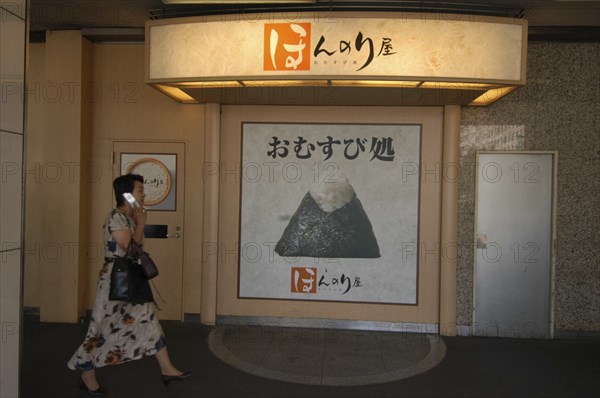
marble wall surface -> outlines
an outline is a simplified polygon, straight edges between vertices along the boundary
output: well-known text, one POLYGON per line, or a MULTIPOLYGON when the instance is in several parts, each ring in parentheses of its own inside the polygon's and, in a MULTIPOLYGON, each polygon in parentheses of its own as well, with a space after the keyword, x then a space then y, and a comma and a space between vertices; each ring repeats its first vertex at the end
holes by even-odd
POLYGON ((463 168, 459 191, 458 276, 457 321, 458 325, 472 325, 474 199, 475 179, 473 173, 476 150, 547 150, 558 151, 558 177, 556 261, 555 278, 556 289, 554 309, 556 331, 600 331, 600 82, 600 43, 558 43, 530 42, 528 52, 527 84, 489 107, 465 107, 462 112, 461 131, 461 161, 463 168))

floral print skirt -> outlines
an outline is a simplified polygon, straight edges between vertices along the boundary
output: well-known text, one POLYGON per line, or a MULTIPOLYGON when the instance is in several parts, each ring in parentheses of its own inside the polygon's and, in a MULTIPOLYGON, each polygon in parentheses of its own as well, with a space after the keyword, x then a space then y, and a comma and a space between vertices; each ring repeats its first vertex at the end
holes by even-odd
POLYGON ((104 265, 100 273, 95 302, 89 327, 84 342, 77 350, 67 364, 70 369, 91 370, 98 367, 117 364, 139 359, 145 355, 153 355, 165 346, 163 331, 155 314, 155 303, 134 304, 118 301, 109 301, 110 277, 113 263, 109 262, 104 265))

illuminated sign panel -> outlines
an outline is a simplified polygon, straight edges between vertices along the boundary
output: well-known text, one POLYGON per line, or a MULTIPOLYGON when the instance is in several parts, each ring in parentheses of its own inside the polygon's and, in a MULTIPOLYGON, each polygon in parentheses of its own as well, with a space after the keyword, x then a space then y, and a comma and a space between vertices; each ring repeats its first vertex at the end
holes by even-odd
POLYGON ((364 79, 479 82, 520 85, 525 83, 524 64, 527 24, 524 20, 501 19, 454 21, 411 18, 404 14, 397 18, 391 13, 389 18, 338 18, 334 20, 314 19, 289 20, 272 18, 264 20, 211 21, 194 19, 172 20, 170 24, 151 22, 147 25, 148 82, 255 80, 286 78, 323 79, 364 79))

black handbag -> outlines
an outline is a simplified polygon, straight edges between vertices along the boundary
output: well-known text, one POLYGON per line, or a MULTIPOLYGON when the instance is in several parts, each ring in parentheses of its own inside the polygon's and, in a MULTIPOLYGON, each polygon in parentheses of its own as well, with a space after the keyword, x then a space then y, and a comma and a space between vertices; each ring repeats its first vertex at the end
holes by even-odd
POLYGON ((114 259, 110 282, 109 300, 123 301, 131 303, 140 304, 154 301, 152 291, 146 278, 137 260, 129 257, 115 257, 114 259))

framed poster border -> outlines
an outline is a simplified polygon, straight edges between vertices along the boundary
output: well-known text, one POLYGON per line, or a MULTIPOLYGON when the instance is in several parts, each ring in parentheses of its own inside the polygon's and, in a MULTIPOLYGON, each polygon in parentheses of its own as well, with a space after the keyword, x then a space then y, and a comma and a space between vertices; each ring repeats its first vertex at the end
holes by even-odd
POLYGON ((237 300, 244 300, 292 301, 297 302, 318 302, 352 304, 359 304, 414 307, 418 307, 420 302, 419 297, 420 272, 421 260, 420 256, 421 246, 421 211, 422 169, 421 164, 423 156, 423 123, 398 123, 354 122, 306 122, 276 121, 242 121, 240 123, 240 152, 241 166, 239 171, 240 191, 238 226, 239 224, 237 249, 238 253, 237 264, 237 300), (418 191, 416 211, 417 211, 416 236, 416 263, 415 286, 415 303, 382 302, 374 301, 350 300, 298 298, 289 297, 287 298, 277 297, 249 297, 240 295, 241 282, 242 232, 242 208, 244 192, 244 136, 244 125, 311 125, 334 126, 416 126, 419 128, 418 173, 418 191))

